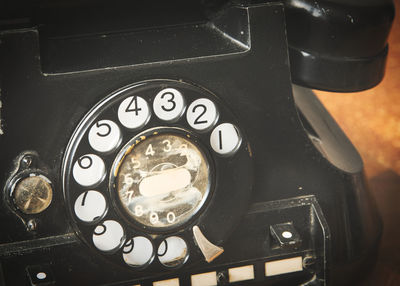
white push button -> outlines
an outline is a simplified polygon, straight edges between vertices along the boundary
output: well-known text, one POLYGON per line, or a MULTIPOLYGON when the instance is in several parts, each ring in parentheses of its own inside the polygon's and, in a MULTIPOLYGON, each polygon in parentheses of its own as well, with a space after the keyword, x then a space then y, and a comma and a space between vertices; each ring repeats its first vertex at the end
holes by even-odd
POLYGON ((157 252, 159 260, 164 266, 170 267, 174 267, 178 266, 182 264, 186 261, 188 253, 186 242, 182 238, 175 236, 171 236, 162 241, 159 247, 157 252))
POLYGON ((110 120, 100 120, 93 125, 90 130, 88 137, 90 146, 95 150, 99 152, 106 153, 115 150, 121 142, 121 132, 117 124, 110 120))
POLYGON ((123 249, 123 259, 128 265, 136 267, 141 266, 148 264, 151 260, 153 256, 153 247, 151 241, 145 237, 141 236, 138 236, 126 242, 123 249))
POLYGON ((212 271, 214 272, 210 272, 192 275, 191 278, 191 286, 216 286, 217 284, 217 275, 216 271, 212 271))
POLYGON ((237 151, 241 143, 241 138, 239 133, 236 127, 229 123, 224 123, 217 126, 212 132, 210 138, 210 143, 213 150, 219 154, 224 155, 230 155, 237 151))
POLYGON ((254 266, 252 265, 246 265, 248 266, 244 266, 232 268, 231 267, 228 271, 229 277, 229 281, 230 283, 242 281, 250 280, 254 279, 254 266))
POLYGON ((172 279, 157 281, 153 282, 153 286, 178 286, 180 285, 179 280, 178 278, 174 278, 172 279))
POLYGON ((106 201, 103 195, 97 191, 92 190, 82 193, 76 200, 74 206, 75 215, 82 221, 87 222, 91 222, 103 217, 106 211, 106 201))
POLYGON ((44 280, 47 276, 45 272, 40 272, 36 274, 37 279, 42 280, 44 280))
POLYGON ((265 275, 268 276, 272 276, 289 273, 295 272, 304 270, 303 269, 302 262, 302 257, 300 256, 301 257, 297 257, 279 260, 267 262, 265 264, 265 275))
POLYGON ((150 118, 150 112, 149 107, 146 101, 142 97, 136 96, 131 96, 123 100, 118 109, 118 117, 121 124, 127 128, 132 129, 137 129, 143 127, 147 123, 150 118))
POLYGON ((104 179, 105 175, 105 165, 102 159, 98 156, 94 154, 88 154, 80 157, 75 163, 73 167, 73 176, 76 182, 82 186, 87 187, 95 185, 99 183, 104 179))
POLYGON ((187 120, 190 126, 195 129, 201 131, 206 130, 214 126, 218 119, 218 112, 214 103, 210 100, 206 98, 200 98, 191 103, 187 111, 187 120))
POLYGON ((183 112, 185 107, 185 103, 184 99, 182 95, 178 90, 171 88, 167 88, 160 91, 156 96, 153 103, 153 109, 156 116, 162 120, 169 122, 177 120, 181 116, 183 112))
POLYGON ((95 246, 100 250, 105 252, 114 250, 118 248, 123 241, 124 237, 124 231, 122 227, 118 222, 111 220, 107 220, 97 226, 94 231, 92 239, 95 246))

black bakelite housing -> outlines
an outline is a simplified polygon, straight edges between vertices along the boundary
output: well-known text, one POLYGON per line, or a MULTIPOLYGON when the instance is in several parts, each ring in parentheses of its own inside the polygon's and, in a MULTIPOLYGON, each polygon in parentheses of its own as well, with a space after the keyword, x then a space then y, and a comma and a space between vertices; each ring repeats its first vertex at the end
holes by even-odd
MULTIPOLYGON (((353 91, 372 87, 382 79, 387 49, 387 37, 393 17, 393 5, 391 1, 242 1, 158 1, 141 3, 134 1, 2 1, 0 12, 0 98, 1 102, 0 169, 1 198, 0 225, 0 285, 75 285, 151 285, 157 280, 178 279, 181 285, 189 285, 193 274, 215 272, 219 286, 229 283, 229 268, 253 265, 254 279, 235 285, 352 285, 363 278, 373 264, 382 231, 382 224, 373 199, 367 187, 360 155, 311 91, 293 84, 328 90, 353 91), (140 83, 149 83, 151 88, 170 87, 197 91, 187 99, 203 96, 214 99, 221 112, 220 123, 226 120, 238 126, 243 138, 237 157, 216 157, 209 145, 209 131, 199 134, 189 128, 185 118, 173 123, 151 120, 147 127, 182 128, 199 140, 199 144, 210 152, 216 175, 213 198, 206 203, 209 209, 182 227, 181 234, 190 241, 189 258, 183 266, 175 269, 152 266, 136 269, 121 264, 90 246, 90 232, 85 236, 74 224, 67 195, 69 178, 65 172, 77 157, 68 156, 75 130, 87 130, 92 123, 83 120, 92 108, 116 91, 140 83), (23 215, 13 204, 11 190, 16 179, 31 172, 43 174, 51 180, 54 189, 53 202, 42 214, 23 215), (208 264, 193 239, 193 224, 197 224, 211 242, 224 248, 224 253, 208 264), (299 257, 301 270, 274 276, 267 275, 265 263, 299 257), (278 240, 284 230, 291 230, 294 240, 278 240), (32 166, 23 165, 27 155, 33 160, 32 166), (39 272, 47 272, 47 278, 37 281, 39 272), (231 188, 243 189, 244 195, 236 190, 228 195, 231 188)), ((102 114, 111 115, 117 123, 117 107, 109 105, 102 114)), ((154 93, 141 93, 151 103, 154 93)), ((114 157, 109 154, 102 157, 112 163, 114 157)), ((146 232, 157 241, 159 233, 146 232)), ((125 131, 126 140, 135 133, 125 131)))

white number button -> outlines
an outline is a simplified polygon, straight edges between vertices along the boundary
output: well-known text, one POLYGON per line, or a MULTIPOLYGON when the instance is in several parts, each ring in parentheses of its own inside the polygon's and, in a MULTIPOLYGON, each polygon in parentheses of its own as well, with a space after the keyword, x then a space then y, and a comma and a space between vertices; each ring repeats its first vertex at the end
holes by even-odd
POLYGON ((212 132, 210 138, 210 143, 213 150, 219 154, 224 155, 230 155, 237 151, 241 143, 241 138, 239 132, 235 126, 229 123, 224 123, 217 126, 212 132))
POLYGON ((95 123, 90 129, 88 137, 90 146, 95 150, 99 152, 106 153, 112 151, 117 148, 121 140, 121 132, 118 126, 113 121, 107 120, 102 120, 95 123))
POLYGON ((97 226, 94 231, 92 239, 95 246, 100 250, 105 252, 114 250, 118 248, 122 244, 124 237, 124 231, 122 227, 118 222, 111 220, 107 220, 97 226))
POLYGON ((150 117, 150 113, 148 105, 146 101, 141 97, 135 96, 131 96, 123 100, 118 109, 118 117, 121 124, 127 128, 132 129, 137 129, 143 127, 148 121, 150 117))
POLYGON ((178 119, 182 114, 184 110, 185 106, 184 99, 182 95, 178 90, 171 88, 167 88, 160 91, 156 96, 154 100, 153 105, 154 112, 159 119, 166 121, 173 121, 178 119))
POLYGON ((83 193, 76 199, 74 206, 75 215, 82 221, 87 222, 91 222, 96 220, 100 218, 105 214, 106 210, 106 202, 104 196, 98 191, 91 190, 83 193))
POLYGON ((142 236, 138 236, 126 242, 123 249, 123 258, 126 263, 131 266, 142 266, 149 263, 153 256, 153 246, 150 240, 142 236))
POLYGON ((94 154, 88 154, 80 157, 75 163, 73 167, 73 176, 76 182, 81 185, 85 187, 89 187, 101 182, 105 176, 105 166, 103 160, 98 156, 94 154))
POLYGON ((195 129, 201 131, 206 130, 210 128, 217 122, 218 118, 218 112, 215 105, 211 100, 204 98, 200 98, 191 103, 187 111, 187 120, 190 126, 195 129))

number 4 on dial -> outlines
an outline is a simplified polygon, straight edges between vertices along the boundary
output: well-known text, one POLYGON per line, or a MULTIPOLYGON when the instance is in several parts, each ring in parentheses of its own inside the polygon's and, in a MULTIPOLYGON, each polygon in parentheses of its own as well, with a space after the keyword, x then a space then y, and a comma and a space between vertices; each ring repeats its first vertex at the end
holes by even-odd
POLYGON ((150 156, 148 155, 153 156, 154 156, 155 152, 153 149, 152 144, 149 144, 146 150, 145 155, 150 156))

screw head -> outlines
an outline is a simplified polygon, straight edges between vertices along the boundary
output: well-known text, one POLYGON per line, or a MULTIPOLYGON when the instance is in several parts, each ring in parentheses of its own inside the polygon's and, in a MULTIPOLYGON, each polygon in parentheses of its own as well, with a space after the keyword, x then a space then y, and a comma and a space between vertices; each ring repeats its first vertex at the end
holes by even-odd
POLYGON ((37 221, 34 219, 30 219, 27 223, 27 230, 30 231, 35 231, 37 228, 37 221))
POLYGON ((33 159, 31 155, 27 155, 23 157, 21 161, 22 166, 25 168, 29 168, 31 166, 33 159))

